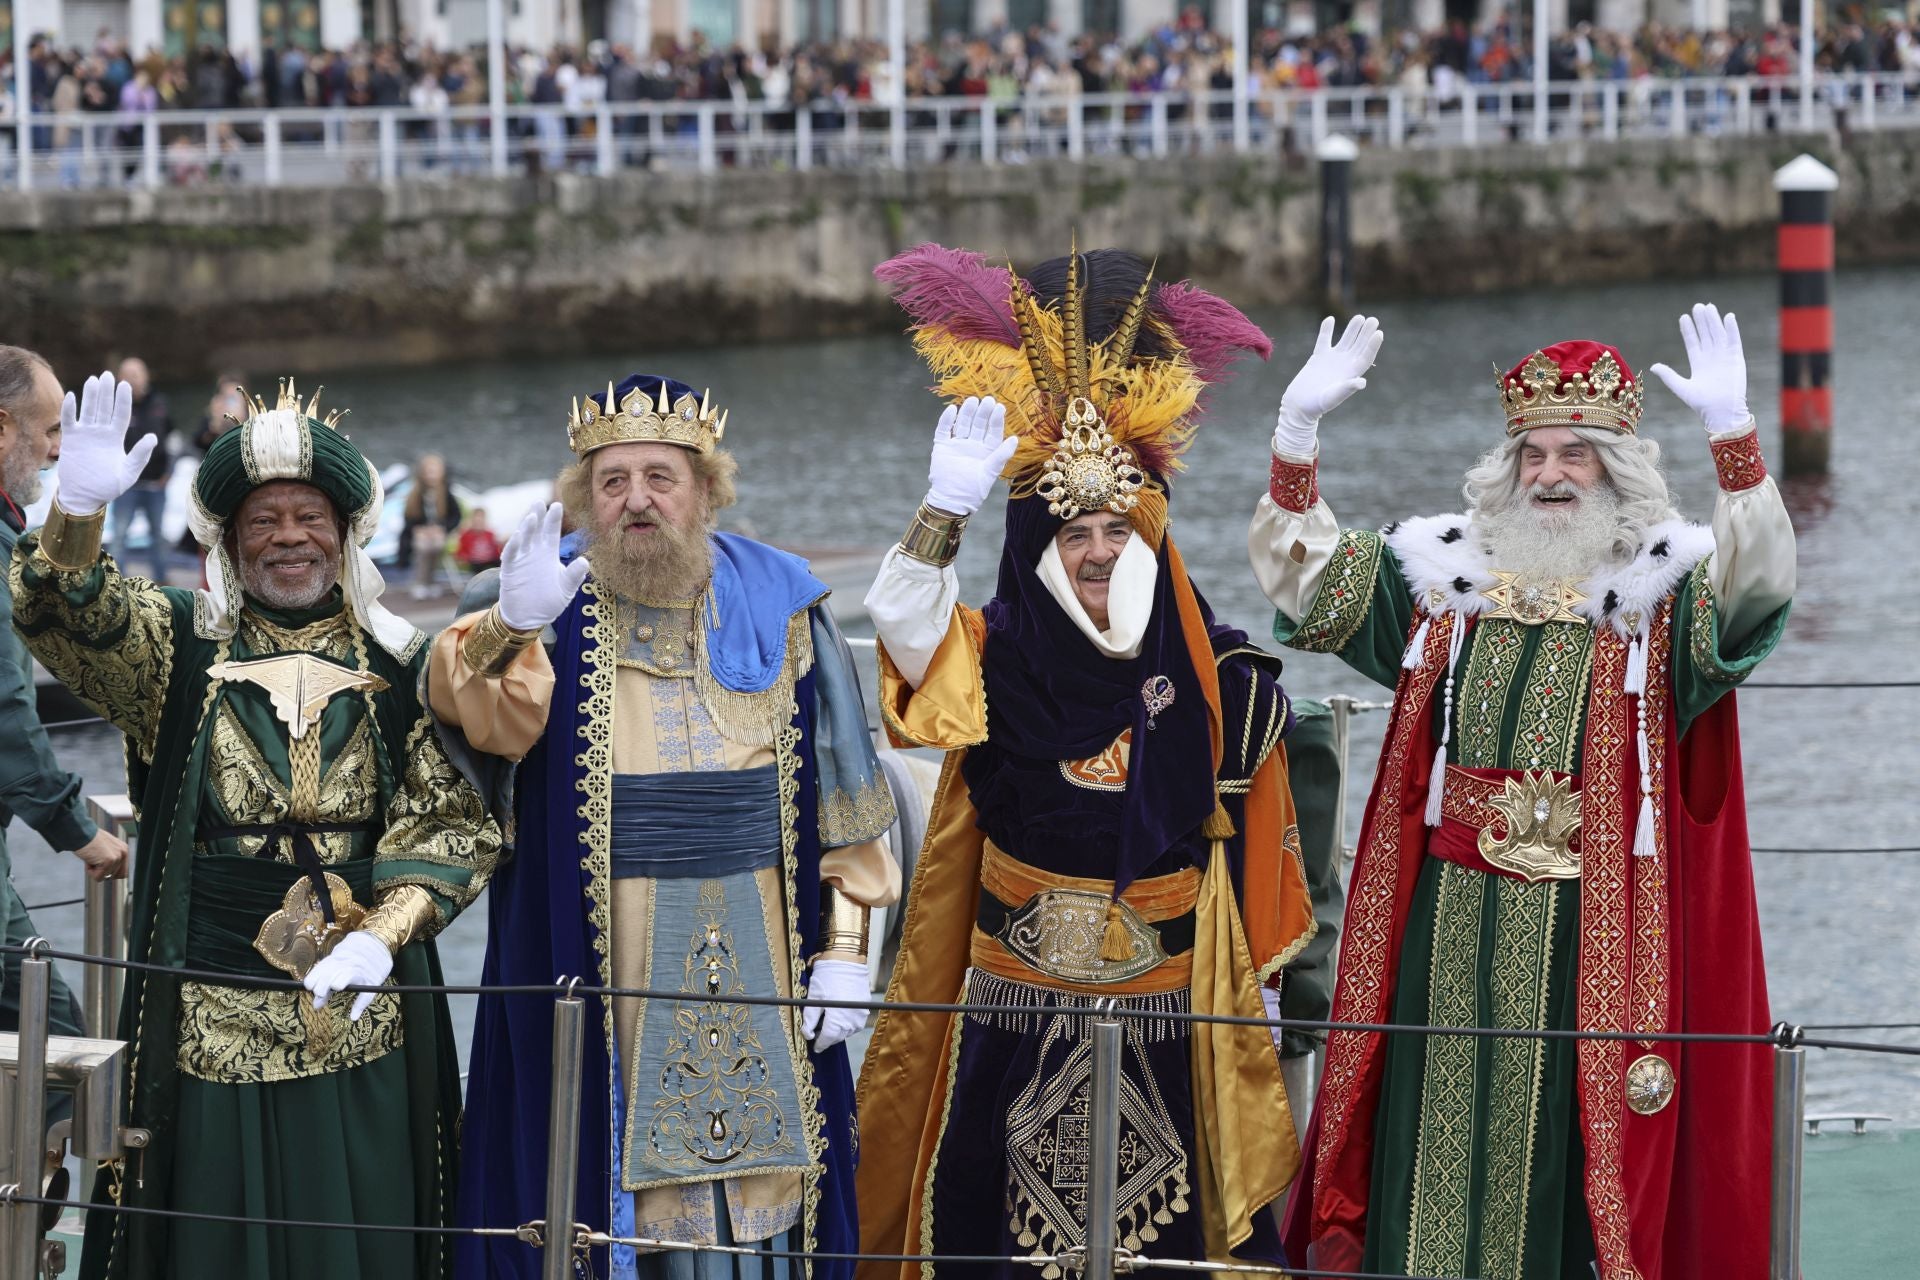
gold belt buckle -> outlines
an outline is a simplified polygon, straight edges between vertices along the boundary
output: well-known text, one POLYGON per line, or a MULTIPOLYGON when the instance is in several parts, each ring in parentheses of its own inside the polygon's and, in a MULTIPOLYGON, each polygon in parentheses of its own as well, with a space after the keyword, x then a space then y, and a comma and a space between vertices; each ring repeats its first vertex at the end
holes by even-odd
POLYGON ((1062 981, 1093 984, 1127 981, 1149 972, 1168 959, 1159 934, 1128 903, 1117 903, 1129 946, 1128 958, 1118 961, 1102 959, 1101 952, 1111 898, 1103 894, 1080 890, 1052 889, 1037 894, 1004 921, 998 938, 1011 954, 1039 972, 1062 981))
POLYGON ((1531 882, 1580 877, 1580 855, 1572 849, 1572 840, 1579 833, 1581 798, 1566 778, 1555 778, 1547 772, 1527 771, 1520 779, 1506 778, 1501 793, 1490 798, 1488 804, 1506 820, 1506 836, 1496 838, 1490 825, 1480 830, 1478 849, 1489 864, 1531 882))

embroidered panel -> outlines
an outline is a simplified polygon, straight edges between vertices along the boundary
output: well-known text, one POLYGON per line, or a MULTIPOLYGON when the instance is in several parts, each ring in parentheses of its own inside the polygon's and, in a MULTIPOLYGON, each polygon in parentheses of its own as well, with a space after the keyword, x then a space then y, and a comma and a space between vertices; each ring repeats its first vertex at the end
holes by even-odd
POLYGON ((417 722, 405 743, 405 769, 388 807, 387 824, 376 848, 376 879, 381 883, 417 883, 449 899, 457 909, 464 909, 481 892, 499 854, 501 836, 480 794, 445 754, 429 710, 417 722), (383 865, 423 863, 445 870, 396 876, 381 873, 383 865))
POLYGON ((1085 789, 1110 792, 1123 792, 1127 786, 1133 729, 1129 726, 1110 746, 1098 755, 1085 760, 1059 762, 1059 769, 1064 779, 1071 784, 1085 789))
POLYGON ((173 609, 162 589, 141 579, 105 575, 104 566, 75 571, 54 570, 36 546, 33 554, 13 556, 9 570, 16 625, 41 664, 83 702, 125 732, 137 758, 152 760, 174 656, 173 609))
POLYGON ((1669 676, 1672 654, 1674 601, 1667 600, 1653 621, 1649 642, 1645 717, 1649 748, 1649 779, 1655 822, 1655 857, 1634 860, 1634 905, 1633 1024, 1636 1031, 1655 1032, 1667 1029, 1669 1004, 1669 939, 1667 867, 1671 823, 1665 807, 1667 735, 1672 722, 1672 686, 1669 676))
MULTIPOLYGON (((1428 1036, 1421 1092, 1421 1125, 1416 1152, 1406 1263, 1408 1271, 1424 1275, 1467 1275, 1474 1137, 1480 1120, 1476 1107, 1479 1045, 1473 1036, 1428 1036)), ((1439 868, 1428 1000, 1428 1025, 1456 1027, 1478 1025, 1477 976, 1487 878, 1448 862, 1439 868)))
POLYGON ((1573 772, 1578 762, 1580 730, 1585 712, 1587 683, 1590 675, 1593 630, 1585 625, 1550 623, 1544 626, 1522 691, 1510 767, 1573 772))
POLYGON ((1458 764, 1471 768, 1503 768, 1501 732, 1509 701, 1514 695, 1525 648, 1525 629, 1512 619, 1482 619, 1469 638, 1469 658, 1455 701, 1457 724, 1455 752, 1458 764))
MULTIPOLYGON (((270 824, 286 820, 291 808, 291 790, 273 769, 262 750, 229 704, 219 705, 209 737, 207 781, 219 810, 228 822, 239 825, 270 824)), ((378 768, 369 722, 363 715, 328 767, 317 790, 318 806, 313 820, 325 824, 365 821, 374 816, 379 789, 378 768)), ((322 863, 344 862, 356 855, 354 834, 316 833, 310 838, 322 863)), ((240 836, 231 841, 233 851, 243 856, 259 856, 266 837, 240 836)), ((272 856, 283 862, 294 861, 288 842, 282 838, 272 856)))
POLYGON ((1691 572, 1683 589, 1684 597, 1691 612, 1690 651, 1695 668, 1707 680, 1725 684, 1737 684, 1745 680, 1745 672, 1732 670, 1722 662, 1719 650, 1719 607, 1710 579, 1711 556, 1698 564, 1691 572))
POLYGON ((820 796, 819 839, 823 848, 839 848, 877 838, 891 827, 895 819, 894 801, 883 775, 877 773, 868 782, 851 793, 837 785, 820 796))
POLYGON ((1276 454, 1272 456, 1270 472, 1270 496, 1275 505, 1286 511, 1299 514, 1309 511, 1317 500, 1317 464, 1292 462, 1276 454))
POLYGON ((404 1043, 400 998, 392 994, 377 995, 359 1021, 348 1019, 349 997, 335 997, 325 1009, 315 1010, 306 992, 233 987, 190 981, 180 984, 177 1065, 182 1072, 195 1078, 221 1084, 255 1084, 298 1079, 337 1071, 370 1063, 404 1043))
MULTIPOLYGON (((1495 1037, 1490 1043, 1490 1088, 1486 1144, 1485 1193, 1477 1273, 1489 1280, 1519 1280, 1522 1274, 1541 1099, 1545 1083, 1546 1040, 1495 1037)), ((1560 898, 1559 885, 1499 882, 1494 887, 1496 906, 1490 990, 1492 1026, 1541 1030, 1547 1026, 1553 931, 1560 898)))
POLYGON ((1710 445, 1720 488, 1728 493, 1739 493, 1757 485, 1768 476, 1756 429, 1730 439, 1710 441, 1710 445))
POLYGON ((1361 530, 1348 530, 1341 533, 1314 602, 1289 646, 1303 651, 1334 653, 1344 649, 1361 627, 1369 613, 1385 545, 1378 533, 1361 530))

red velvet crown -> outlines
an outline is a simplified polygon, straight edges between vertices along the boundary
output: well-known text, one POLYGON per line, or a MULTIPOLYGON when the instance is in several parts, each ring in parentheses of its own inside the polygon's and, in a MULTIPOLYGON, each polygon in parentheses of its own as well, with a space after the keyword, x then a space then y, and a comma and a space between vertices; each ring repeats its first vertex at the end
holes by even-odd
POLYGON ((1642 386, 1616 348, 1597 342, 1580 340, 1557 343, 1537 351, 1500 378, 1499 385, 1509 436, 1548 425, 1597 427, 1633 435, 1642 411, 1642 386))

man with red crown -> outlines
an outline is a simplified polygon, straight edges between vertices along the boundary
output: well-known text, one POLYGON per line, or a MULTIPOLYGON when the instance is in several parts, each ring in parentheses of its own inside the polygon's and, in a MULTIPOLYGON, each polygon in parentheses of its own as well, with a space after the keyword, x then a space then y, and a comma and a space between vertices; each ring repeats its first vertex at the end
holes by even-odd
POLYGON ((1710 528, 1677 518, 1651 440, 1638 434, 1644 387, 1616 349, 1593 341, 1560 342, 1528 356, 1498 382, 1508 438, 1466 473, 1466 513, 1409 520, 1376 533, 1341 529, 1316 487, 1318 420, 1362 386, 1381 341, 1377 321, 1358 318, 1334 344, 1331 319, 1281 402, 1271 476, 1249 534, 1255 573, 1277 609, 1276 638, 1298 649, 1331 653, 1397 692, 1350 885, 1333 1016, 1336 1022, 1622 1033, 1610 1040, 1334 1032, 1297 1192, 1284 1231, 1291 1261, 1316 1268, 1511 1280, 1760 1278, 1767 1263, 1768 1060, 1765 1046, 1666 1041, 1669 1032, 1764 1033, 1769 1020, 1745 820, 1733 690, 1780 641, 1795 583, 1794 532, 1757 446, 1736 319, 1701 305, 1680 320, 1691 376, 1651 369, 1704 420, 1721 488, 1710 528))

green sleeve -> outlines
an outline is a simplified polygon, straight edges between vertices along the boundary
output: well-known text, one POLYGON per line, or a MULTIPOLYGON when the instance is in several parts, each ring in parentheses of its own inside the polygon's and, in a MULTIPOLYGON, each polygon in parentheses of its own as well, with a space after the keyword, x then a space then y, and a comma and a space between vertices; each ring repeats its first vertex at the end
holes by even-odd
POLYGON ((400 777, 388 807, 386 827, 376 846, 373 882, 375 890, 409 883, 427 889, 433 900, 441 929, 477 898, 498 862, 502 844, 501 832, 478 790, 453 764, 436 733, 431 712, 423 713, 408 737, 400 777))
POLYGON ((1791 605, 1786 603, 1765 618, 1743 641, 1729 645, 1722 633, 1722 611, 1710 585, 1711 556, 1694 567, 1675 602, 1672 669, 1673 695, 1678 730, 1682 733, 1723 694, 1737 687, 1776 646, 1784 631, 1791 605))
POLYGON ((1413 599, 1395 555, 1378 532, 1349 530, 1342 532, 1311 608, 1297 626, 1282 614, 1276 614, 1274 634, 1278 642, 1305 652, 1333 653, 1369 679, 1390 688, 1397 684, 1406 643, 1413 621, 1413 599))
POLYGON ((39 552, 38 534, 27 534, 15 546, 10 567, 13 623, 33 655, 80 700, 123 731, 137 758, 151 761, 172 671, 176 597, 187 593, 123 576, 103 552, 94 565, 82 570, 58 570, 39 552))

